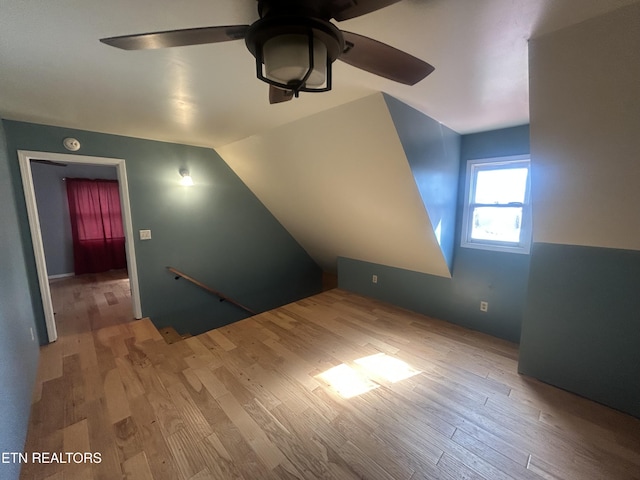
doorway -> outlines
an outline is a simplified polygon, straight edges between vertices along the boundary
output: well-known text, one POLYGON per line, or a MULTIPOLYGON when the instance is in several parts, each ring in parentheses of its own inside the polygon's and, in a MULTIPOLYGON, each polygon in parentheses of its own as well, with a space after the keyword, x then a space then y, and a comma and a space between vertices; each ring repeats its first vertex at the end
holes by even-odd
POLYGON ((130 283, 133 317, 137 319, 142 318, 135 253, 131 215, 125 164, 125 160, 119 159, 44 152, 18 151, 19 161, 30 228, 36 266, 48 338, 49 343, 55 341, 58 337, 53 305, 49 283, 49 275, 46 262, 40 223, 31 166, 31 161, 35 160, 71 164, 78 164, 115 167, 119 184, 123 226, 125 237, 127 269, 130 283))

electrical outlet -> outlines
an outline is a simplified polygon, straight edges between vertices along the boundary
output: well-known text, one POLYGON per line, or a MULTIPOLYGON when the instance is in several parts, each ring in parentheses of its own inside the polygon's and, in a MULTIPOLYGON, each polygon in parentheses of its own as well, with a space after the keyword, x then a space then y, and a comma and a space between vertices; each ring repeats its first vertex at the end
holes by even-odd
POLYGON ((488 302, 484 301, 481 301, 480 304, 480 310, 483 312, 487 312, 488 310, 488 302))
POLYGON ((140 240, 150 240, 151 238, 151 230, 139 230, 140 240))
POLYGON ((372 274, 372 283, 377 284, 378 280, 378 276, 374 274, 373 276, 372 274))

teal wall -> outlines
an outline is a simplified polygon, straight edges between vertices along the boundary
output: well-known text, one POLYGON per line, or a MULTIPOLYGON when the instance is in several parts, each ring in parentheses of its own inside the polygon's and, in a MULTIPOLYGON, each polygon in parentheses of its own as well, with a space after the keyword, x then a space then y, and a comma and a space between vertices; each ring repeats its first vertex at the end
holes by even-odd
POLYGON ((384 93, 384 97, 413 175, 441 249, 450 270, 453 264, 456 224, 457 189, 459 169, 460 149, 460 135, 433 119, 392 97, 384 93))
POLYGON ((519 341, 529 273, 529 256, 525 255, 460 248, 460 228, 467 160, 529 153, 529 131, 526 125, 501 130, 462 136, 457 196, 458 202, 452 278, 450 279, 344 258, 338 260, 339 287, 401 306, 422 313, 515 342, 519 341), (480 300, 489 301, 489 311, 485 313, 479 310, 480 300), (378 275, 378 284, 373 284, 370 278, 374 274, 378 275))
MULTIPOLYGON (((22 452, 24 446, 31 403, 32 388, 35 381, 39 351, 37 343, 31 339, 30 328, 35 328, 34 316, 26 270, 24 245, 17 230, 18 217, 3 129, 0 122, 0 226, 0 313, 0 411, 2 422, 0 430, 0 452, 22 452)), ((20 464, 0 463, 0 479, 18 479, 20 464)))
MULTIPOLYGON (((67 153, 62 146, 63 137, 73 136, 83 144, 78 154, 125 159, 127 172, 143 315, 150 317, 158 327, 171 325, 179 331, 195 334, 244 318, 246 314, 230 304, 223 302, 184 280, 175 281, 165 267, 172 266, 235 299, 253 310, 263 311, 321 291, 321 272, 318 266, 212 149, 4 120, 11 172, 18 207, 18 224, 9 223, 9 227, 19 227, 25 249, 32 249, 16 154, 16 150, 28 150, 67 153), (193 187, 180 186, 178 169, 183 166, 190 170, 195 183, 193 187), (153 239, 141 242, 136 236, 139 229, 151 229, 153 239)), ((28 274, 40 331, 44 335, 44 325, 33 256, 27 259, 28 274)))
POLYGON ((640 251, 578 246, 535 243, 532 252, 532 260, 522 337, 519 368, 520 372, 640 417, 640 251))

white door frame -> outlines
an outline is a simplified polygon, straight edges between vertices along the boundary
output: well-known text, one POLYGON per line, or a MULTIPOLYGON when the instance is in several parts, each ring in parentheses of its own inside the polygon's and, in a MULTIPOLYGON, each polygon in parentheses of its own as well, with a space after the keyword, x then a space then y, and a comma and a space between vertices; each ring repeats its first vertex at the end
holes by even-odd
POLYGON ((71 163, 108 166, 116 166, 119 183, 123 223, 125 238, 127 265, 130 283, 133 314, 136 319, 142 318, 134 240, 127 180, 125 161, 122 159, 42 152, 19 150, 18 155, 33 247, 49 343, 57 340, 57 332, 48 279, 48 275, 38 213, 30 161, 34 159, 65 163, 71 163))

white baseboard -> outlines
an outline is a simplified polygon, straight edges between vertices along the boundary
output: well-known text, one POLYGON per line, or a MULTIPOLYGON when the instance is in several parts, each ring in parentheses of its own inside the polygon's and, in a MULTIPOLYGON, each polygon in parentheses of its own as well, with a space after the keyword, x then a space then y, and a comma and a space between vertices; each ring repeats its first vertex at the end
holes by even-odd
POLYGON ((50 275, 48 276, 48 280, 52 280, 69 277, 75 276, 75 273, 73 272, 69 273, 67 273, 54 275, 50 275))

